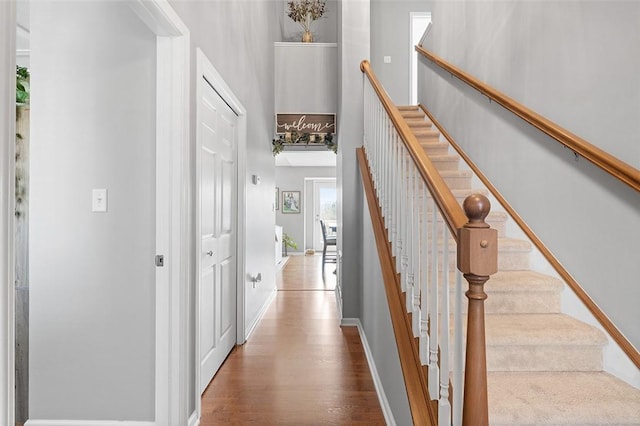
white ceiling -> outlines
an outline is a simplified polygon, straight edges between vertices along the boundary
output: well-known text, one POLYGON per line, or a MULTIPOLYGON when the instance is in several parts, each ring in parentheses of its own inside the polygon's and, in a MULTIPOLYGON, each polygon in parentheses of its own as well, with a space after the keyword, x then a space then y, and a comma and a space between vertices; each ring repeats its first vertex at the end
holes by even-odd
POLYGON ((285 151, 275 156, 276 162, 276 166, 303 167, 325 167, 336 166, 336 154, 330 151, 315 151, 311 152, 301 151, 285 151))

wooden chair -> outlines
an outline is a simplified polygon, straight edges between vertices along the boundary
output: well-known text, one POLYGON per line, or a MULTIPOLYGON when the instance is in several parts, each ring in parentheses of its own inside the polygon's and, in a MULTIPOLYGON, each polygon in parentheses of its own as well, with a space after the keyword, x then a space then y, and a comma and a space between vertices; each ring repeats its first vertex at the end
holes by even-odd
POLYGON ((327 253, 327 246, 336 246, 336 236, 327 236, 327 232, 326 225, 323 220, 320 220, 321 229, 322 229, 323 244, 322 265, 322 269, 324 273, 325 263, 337 263, 337 253, 334 251, 327 253))

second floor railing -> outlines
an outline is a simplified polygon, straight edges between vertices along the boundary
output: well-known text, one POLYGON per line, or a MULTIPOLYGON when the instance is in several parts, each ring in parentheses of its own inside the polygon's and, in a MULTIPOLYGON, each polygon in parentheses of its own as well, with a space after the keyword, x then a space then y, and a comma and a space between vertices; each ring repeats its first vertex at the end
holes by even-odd
POLYGON ((466 198, 462 206, 447 185, 376 78, 367 61, 363 61, 360 68, 366 76, 364 91, 364 148, 358 153, 366 189, 370 179, 371 198, 378 204, 369 208, 379 216, 388 246, 389 255, 393 257, 395 283, 385 284, 399 286, 406 319, 392 319, 397 337, 403 324, 414 339, 397 339, 410 407, 415 424, 430 424, 431 420, 420 417, 426 401, 437 401, 438 424, 488 425, 487 383, 484 316, 484 284, 497 269, 497 232, 483 222, 490 210, 489 202, 484 196, 475 194, 466 198), (468 281, 467 325, 463 327, 462 276, 468 281), (425 386, 408 384, 417 375, 423 374, 422 365, 426 371, 425 386), (401 348, 403 344, 416 345, 412 348, 401 348))

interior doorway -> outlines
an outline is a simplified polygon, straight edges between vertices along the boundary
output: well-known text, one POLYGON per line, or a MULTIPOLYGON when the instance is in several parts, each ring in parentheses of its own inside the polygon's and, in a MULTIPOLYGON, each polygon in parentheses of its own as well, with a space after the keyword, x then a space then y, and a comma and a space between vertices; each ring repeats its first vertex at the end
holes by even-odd
POLYGON ((327 228, 327 233, 335 234, 336 230, 337 211, 336 209, 337 205, 336 178, 328 178, 324 179, 313 179, 313 185, 312 206, 313 218, 312 235, 313 247, 316 252, 323 250, 323 238, 320 221, 324 222, 327 228))
MULTIPOLYGON (((111 383, 110 404, 142 394, 139 405, 118 412, 119 418, 153 418, 160 424, 172 424, 185 417, 187 408, 178 397, 180 382, 168 380, 182 365, 187 346, 178 339, 169 339, 188 317, 178 304, 186 299, 186 286, 180 284, 183 254, 180 237, 176 231, 184 228, 185 216, 180 215, 184 176, 180 172, 188 159, 187 131, 188 111, 185 93, 187 60, 182 61, 189 48, 186 29, 164 1, 56 5, 49 11, 49 4, 22 1, 10 20, 15 32, 15 15, 26 16, 26 22, 18 20, 17 34, 31 37, 32 63, 37 84, 37 112, 20 132, 34 135, 30 165, 32 184, 24 193, 38 202, 19 206, 25 218, 29 256, 19 283, 27 286, 28 331, 38 350, 28 355, 28 366, 34 373, 25 381, 39 392, 26 398, 23 389, 9 390, 7 401, 32 402, 41 417, 57 418, 66 408, 51 396, 63 395, 83 408, 86 419, 103 418, 102 408, 82 401, 89 397, 78 382, 90 378, 101 382, 104 391, 111 383), (78 87, 93 103, 89 109, 68 94, 78 87), (120 78, 136 88, 136 98, 125 105, 136 111, 124 110, 122 101, 130 91, 120 78), (96 49, 102 62, 90 61, 78 51, 96 49), (130 368, 111 368, 123 357, 133 361, 130 368), (50 34, 50 23, 70 29, 64 34, 50 34), (137 358, 156 361, 134 365, 137 358), (137 345, 121 348, 126 341, 135 341, 137 345), (171 262, 166 268, 161 260, 165 255, 171 262), (83 291, 92 287, 97 298, 83 291), (121 327, 114 317, 129 322, 121 327), (74 356, 82 354, 82 362, 74 362, 74 356), (73 321, 73 333, 64 321, 73 321), (100 369, 82 372, 96 364, 100 369), (74 366, 69 376, 66 363, 74 366), (64 380, 57 379, 54 374, 64 374, 64 380), (22 15, 22 6, 32 10, 22 15), (58 340, 47 338, 57 332, 58 340)), ((24 421, 25 405, 16 404, 15 410, 8 407, 7 424, 24 421)), ((16 191, 16 199, 3 205, 15 216, 21 191, 16 191)), ((30 53, 22 45, 9 45, 21 59, 30 53)), ((8 322, 19 327, 21 311, 17 306, 8 322)), ((8 260, 19 249, 17 240, 11 237, 8 260)), ((9 299, 22 292, 12 288, 9 299)), ((19 364, 15 376, 20 380, 19 364)))
POLYGON ((418 89, 418 80, 417 71, 418 57, 414 47, 419 44, 420 44, 431 22, 431 12, 410 12, 410 44, 409 48, 410 56, 410 92, 409 97, 411 105, 417 105, 418 89))
POLYGON ((337 220, 337 201, 336 178, 332 177, 306 177, 304 185, 305 189, 304 198, 304 208, 305 212, 304 219, 304 246, 307 252, 322 252, 323 243, 322 236, 322 230, 320 227, 320 219, 331 225, 333 231, 335 231, 337 220))

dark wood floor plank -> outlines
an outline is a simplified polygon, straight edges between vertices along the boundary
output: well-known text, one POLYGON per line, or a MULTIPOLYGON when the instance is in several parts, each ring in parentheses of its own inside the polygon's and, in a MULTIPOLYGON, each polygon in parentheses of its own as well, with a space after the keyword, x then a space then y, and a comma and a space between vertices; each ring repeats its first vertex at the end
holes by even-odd
MULTIPOLYGON (((227 424, 286 425, 381 425, 385 424, 358 332, 355 327, 340 327, 336 312, 334 291, 324 291, 330 286, 335 286, 335 279, 332 273, 333 284, 322 278, 319 256, 293 256, 278 277, 278 288, 289 291, 280 291, 248 342, 231 353, 202 397, 202 426, 227 424), (297 291, 313 289, 317 291, 297 291)), ((330 274, 334 265, 328 265, 325 272, 330 274)))

